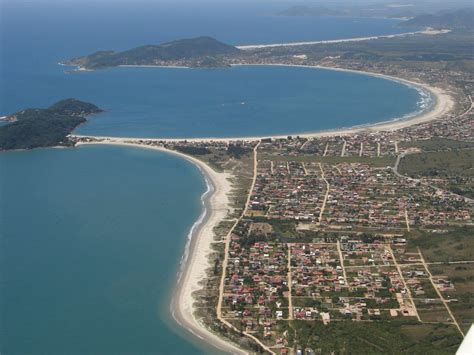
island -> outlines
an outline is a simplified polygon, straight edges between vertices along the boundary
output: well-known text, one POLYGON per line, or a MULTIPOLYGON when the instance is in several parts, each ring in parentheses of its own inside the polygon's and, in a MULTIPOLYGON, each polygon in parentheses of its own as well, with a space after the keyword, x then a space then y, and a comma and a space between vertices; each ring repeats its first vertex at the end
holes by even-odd
POLYGON ((96 105, 84 102, 72 98, 60 101, 47 108, 29 108, 7 116, 3 119, 10 123, 0 126, 0 150, 30 149, 42 147, 61 146, 68 146, 72 144, 67 137, 76 127, 86 121, 86 116, 102 112, 96 105))
POLYGON ((178 66, 197 67, 205 67, 203 68, 226 66, 226 62, 222 58, 227 55, 234 55, 240 52, 238 48, 221 42, 213 38, 205 36, 201 36, 196 38, 178 40, 157 45, 148 45, 142 46, 121 52, 109 51, 99 51, 90 55, 71 59, 61 63, 65 65, 76 66, 84 70, 103 69, 103 68, 119 66, 168 65, 171 63, 178 66))

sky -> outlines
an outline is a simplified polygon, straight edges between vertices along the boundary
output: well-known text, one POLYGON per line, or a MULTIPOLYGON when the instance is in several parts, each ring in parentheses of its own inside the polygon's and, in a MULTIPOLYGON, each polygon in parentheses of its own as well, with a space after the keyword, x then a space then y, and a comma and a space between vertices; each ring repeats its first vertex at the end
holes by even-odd
POLYGON ((240 3, 245 2, 254 3, 258 2, 263 3, 285 3, 291 5, 298 5, 302 4, 311 5, 311 4, 318 5, 345 4, 349 5, 374 4, 380 4, 384 3, 391 4, 444 4, 447 6, 452 6, 453 4, 466 5, 464 6, 472 5, 472 0, 202 0, 204 1, 198 0, 2 0, 0 2, 17 3, 63 3, 72 2, 79 3, 83 2, 106 3, 112 3, 123 2, 132 4, 138 2, 152 2, 156 3, 160 2, 167 3, 204 3, 209 3, 213 2, 218 3, 229 2, 240 3))

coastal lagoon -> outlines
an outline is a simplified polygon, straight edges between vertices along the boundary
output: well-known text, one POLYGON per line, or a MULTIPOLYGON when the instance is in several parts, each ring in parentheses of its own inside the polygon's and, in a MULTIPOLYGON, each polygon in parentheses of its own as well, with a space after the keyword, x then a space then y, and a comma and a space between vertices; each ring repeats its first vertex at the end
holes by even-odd
MULTIPOLYGON (((73 354, 210 353, 210 349, 199 343, 170 321, 170 299, 189 230, 202 211, 201 196, 207 187, 198 169, 182 159, 153 151, 120 147, 93 146, 74 149, 42 149, 30 152, 0 153, 0 266, 1 278, 0 351, 9 354, 73 354)), ((203 35, 209 35, 234 45, 333 39, 402 33, 395 20, 336 18, 291 18, 271 16, 286 5, 247 6, 245 11, 236 6, 224 7, 213 4, 206 7, 143 4, 106 6, 88 2, 61 4, 22 3, 7 0, 2 6, 1 37, 1 53, 0 116, 28 107, 45 107, 58 100, 70 97, 92 102, 107 110, 79 128, 78 133, 126 136, 195 137, 285 134, 330 129, 395 119, 420 110, 428 102, 414 89, 398 83, 364 75, 303 68, 249 66, 214 70, 139 68, 117 68, 93 72, 66 74, 58 61, 103 49, 121 50, 145 44, 203 35)))

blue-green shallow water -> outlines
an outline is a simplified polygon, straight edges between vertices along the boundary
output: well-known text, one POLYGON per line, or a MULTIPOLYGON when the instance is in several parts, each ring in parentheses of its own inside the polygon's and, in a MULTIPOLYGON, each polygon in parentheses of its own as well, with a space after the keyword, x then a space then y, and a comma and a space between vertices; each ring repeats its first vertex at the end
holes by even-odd
POLYGON ((0 153, 0 163, 1 307, 0 353, 5 354, 183 354, 210 352, 207 348, 192 343, 188 335, 185 341, 170 328, 169 299, 188 231, 201 212, 200 196, 207 189, 198 169, 184 160, 161 153, 137 148, 101 146, 91 146, 74 149, 48 149, 25 152, 0 153))

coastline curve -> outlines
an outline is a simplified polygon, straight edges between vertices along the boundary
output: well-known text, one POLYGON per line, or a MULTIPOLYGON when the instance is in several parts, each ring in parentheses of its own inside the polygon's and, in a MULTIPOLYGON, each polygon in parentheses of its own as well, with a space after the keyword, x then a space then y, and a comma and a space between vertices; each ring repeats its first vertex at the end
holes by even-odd
MULTIPOLYGON (((205 179, 207 188, 200 198, 204 207, 203 211, 188 233, 185 250, 181 260, 180 268, 170 307, 171 313, 177 324, 196 337, 218 349, 228 353, 239 354, 247 354, 242 349, 225 339, 214 333, 198 320, 194 313, 194 302, 193 293, 201 289, 200 283, 206 276, 206 270, 210 267, 208 256, 212 251, 211 246, 214 240, 213 228, 226 217, 229 210, 230 174, 217 172, 203 162, 189 155, 162 147, 139 144, 139 140, 145 140, 167 142, 183 140, 186 138, 135 138, 88 136, 72 135, 76 137, 90 137, 104 140, 96 142, 79 142, 78 146, 91 144, 116 145, 152 149, 184 158, 198 167, 205 179)), ((391 131, 431 121, 449 113, 454 108, 454 102, 450 95, 441 89, 429 85, 387 75, 333 67, 309 66, 302 67, 351 72, 379 77, 401 83, 428 91, 435 98, 435 102, 429 110, 412 117, 350 128, 299 134, 302 137, 317 137, 355 134, 364 132, 391 131)), ((219 141, 226 142, 233 140, 255 141, 264 138, 287 138, 281 135, 271 136, 261 137, 187 138, 189 142, 219 141)), ((288 65, 284 64, 272 64, 276 65, 288 65)))
POLYGON ((194 300, 193 293, 201 289, 200 283, 206 276, 206 271, 210 266, 208 256, 212 251, 211 246, 214 235, 213 229, 221 220, 225 218, 229 209, 229 202, 228 195, 232 188, 229 180, 230 174, 217 172, 201 161, 189 155, 161 147, 144 145, 135 143, 107 141, 103 142, 88 142, 78 143, 77 146, 86 145, 115 145, 156 150, 160 152, 177 156, 197 166, 205 180, 207 189, 200 198, 205 208, 191 228, 188 234, 184 253, 181 260, 176 285, 173 291, 170 307, 171 315, 178 325, 196 337, 216 348, 227 353, 238 354, 248 354, 234 344, 214 333, 198 320, 194 314, 194 300))
POLYGON ((432 104, 424 110, 412 112, 402 117, 395 118, 385 121, 347 127, 336 128, 327 130, 310 131, 302 132, 289 132, 285 135, 279 134, 273 134, 254 136, 208 137, 177 137, 171 138, 149 137, 130 137, 102 136, 73 134, 70 136, 81 137, 94 137, 98 139, 112 139, 116 141, 124 141, 138 139, 154 141, 171 142, 181 141, 185 140, 189 142, 205 142, 209 141, 222 142, 227 142, 233 140, 240 140, 253 141, 265 138, 272 138, 276 139, 285 138, 289 135, 299 136, 304 138, 348 135, 367 132, 392 131, 431 121, 439 118, 444 115, 448 115, 454 107, 454 101, 450 94, 441 88, 432 86, 428 84, 388 75, 366 71, 326 66, 316 65, 276 64, 236 64, 232 66, 278 66, 328 70, 345 72, 376 77, 396 82, 428 93, 432 98, 432 104))

